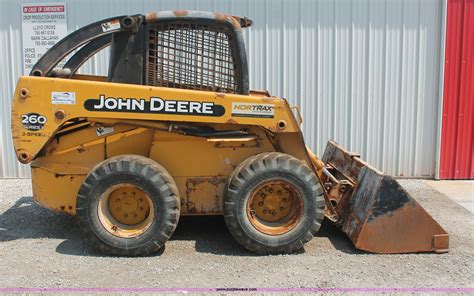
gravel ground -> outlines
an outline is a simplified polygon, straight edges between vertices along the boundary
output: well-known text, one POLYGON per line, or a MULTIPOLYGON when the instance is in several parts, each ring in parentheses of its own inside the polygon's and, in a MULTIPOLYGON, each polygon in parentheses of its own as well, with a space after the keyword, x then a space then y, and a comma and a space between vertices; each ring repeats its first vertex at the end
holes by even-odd
POLYGON ((221 217, 205 218, 183 218, 173 236, 164 249, 154 256, 145 258, 127 258, 105 257, 93 252, 83 243, 73 218, 44 209, 32 202, 30 180, 24 179, 0 180, 0 286, 7 287, 474 287, 474 215, 455 203, 420 180, 400 180, 402 184, 450 234, 451 251, 446 254, 375 255, 357 251, 346 237, 329 224, 324 224, 318 236, 305 246, 305 250, 297 254, 273 256, 257 256, 242 249, 232 238, 221 217))

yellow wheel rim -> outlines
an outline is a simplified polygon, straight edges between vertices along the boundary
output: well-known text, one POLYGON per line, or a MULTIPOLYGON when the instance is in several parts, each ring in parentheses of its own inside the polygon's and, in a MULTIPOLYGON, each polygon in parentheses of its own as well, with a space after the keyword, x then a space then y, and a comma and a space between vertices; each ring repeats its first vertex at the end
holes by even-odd
POLYGON ((281 180, 272 180, 259 185, 251 192, 247 202, 247 215, 251 224, 258 230, 266 234, 275 235, 280 235, 288 232, 296 226, 301 219, 303 212, 303 201, 300 193, 296 187, 287 181, 281 180))
POLYGON ((145 232, 151 224, 154 218, 154 209, 152 199, 142 189, 134 185, 125 183, 112 186, 107 191, 103 193, 99 200, 98 213, 99 219, 101 223, 107 231, 116 236, 124 238, 128 238, 137 236, 145 232))

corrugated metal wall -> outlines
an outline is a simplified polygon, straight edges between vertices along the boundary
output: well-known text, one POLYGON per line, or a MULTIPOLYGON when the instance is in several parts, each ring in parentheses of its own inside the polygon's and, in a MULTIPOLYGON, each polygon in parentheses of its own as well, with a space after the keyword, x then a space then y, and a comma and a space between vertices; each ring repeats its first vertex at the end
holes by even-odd
MULTIPOLYGON (((217 11, 247 16, 254 20, 254 26, 244 33, 249 56, 251 87, 255 89, 268 89, 273 94, 288 98, 292 103, 300 105, 304 118, 304 132, 308 145, 321 155, 327 140, 334 139, 353 151, 357 151, 379 169, 398 176, 434 176, 435 170, 438 116, 438 87, 439 81, 442 27, 442 0, 347 0, 333 1, 247 0, 215 1, 85 0, 81 1, 63 0, 67 3, 69 31, 108 16, 163 10, 184 9, 217 11)), ((0 76, 2 105, 0 128, 0 177, 28 176, 27 168, 17 164, 10 141, 9 125, 9 112, 11 95, 21 70, 21 34, 20 1, 4 0, 0 2, 0 76)), ((84 72, 106 74, 107 54, 103 53, 85 66, 84 72)))
POLYGON ((446 45, 443 115, 439 178, 444 179, 474 179, 474 173, 474 0, 448 0, 446 45))

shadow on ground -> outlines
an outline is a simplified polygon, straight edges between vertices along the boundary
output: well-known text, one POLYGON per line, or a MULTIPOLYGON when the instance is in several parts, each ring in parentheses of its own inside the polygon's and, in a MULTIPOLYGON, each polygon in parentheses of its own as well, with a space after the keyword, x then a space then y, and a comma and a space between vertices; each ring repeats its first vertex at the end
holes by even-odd
MULTIPOLYGON (((65 240, 57 246, 56 251, 63 254, 82 256, 102 256, 88 247, 82 240, 80 231, 76 225, 74 217, 61 213, 57 213, 35 204, 30 196, 23 196, 12 207, 0 215, 0 242, 22 239, 35 239, 48 238, 65 240)), ((177 228, 170 241, 194 241, 196 252, 209 253, 223 255, 248 256, 259 256, 244 249, 233 239, 226 226, 222 216, 211 216, 207 217, 182 217, 177 228)), ((336 249, 346 253, 361 253, 352 246, 349 239, 332 225, 325 221, 317 235, 319 237, 327 237, 336 249)), ((164 247, 154 255, 159 257, 164 251, 164 247)))

